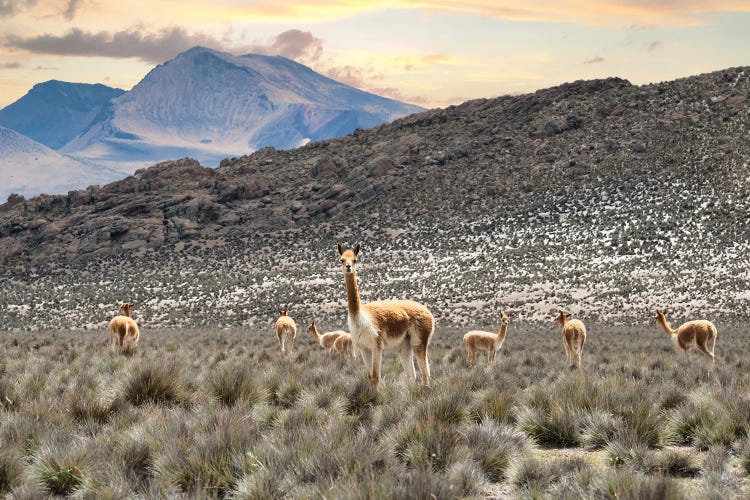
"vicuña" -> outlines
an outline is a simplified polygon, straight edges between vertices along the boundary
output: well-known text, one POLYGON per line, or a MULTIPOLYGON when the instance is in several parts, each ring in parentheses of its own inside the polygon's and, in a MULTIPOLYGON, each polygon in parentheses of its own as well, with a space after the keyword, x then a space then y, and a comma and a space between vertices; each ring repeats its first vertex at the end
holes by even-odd
POLYGON ((314 319, 308 327, 308 332, 312 333, 314 337, 319 343, 322 348, 329 352, 330 352, 333 346, 335 341, 342 335, 347 335, 347 333, 341 330, 328 332, 320 334, 317 328, 316 321, 315 323, 314 319))
POLYGON ((666 318, 667 310, 660 311, 656 310, 655 322, 659 323, 672 340, 676 349, 680 349, 684 351, 686 359, 688 358, 688 351, 691 347, 695 346, 714 363, 715 360, 714 349, 717 336, 717 330, 715 326, 712 322, 705 320, 697 320, 689 321, 683 324, 676 330, 669 325, 666 318))
POLYGON ((473 366, 475 362, 478 350, 488 350, 488 363, 494 362, 496 352, 501 348, 507 333, 508 324, 510 320, 509 314, 501 313, 501 323, 499 331, 496 333, 475 330, 467 332, 463 338, 463 343, 467 350, 469 366, 473 366))
POLYGON ((582 352, 586 338, 586 328, 582 321, 575 319, 569 319, 572 315, 561 310, 555 321, 561 326, 562 330, 564 347, 566 352, 566 356, 568 364, 571 368, 578 368, 581 363, 582 352))
POLYGON ((113 351, 117 350, 120 353, 128 353, 134 351, 139 339, 139 329, 137 324, 132 318, 132 304, 125 302, 120 305, 119 314, 112 319, 109 324, 110 338, 110 346, 113 351))
POLYGON ((423 384, 429 386, 430 376, 428 354, 428 346, 434 330, 434 318, 428 308, 417 302, 406 300, 377 301, 361 305, 356 275, 355 266, 361 245, 356 245, 353 250, 344 250, 339 243, 338 249, 346 286, 348 309, 348 324, 354 348, 362 353, 363 360, 367 367, 364 351, 369 351, 371 355, 368 378, 376 391, 380 382, 382 355, 384 349, 388 348, 397 349, 404 370, 408 379, 415 380, 417 376, 412 359, 415 354, 419 365, 423 384))
POLYGON ((292 352, 296 335, 296 324, 292 318, 287 315, 287 309, 279 309, 279 317, 277 320, 275 327, 280 348, 282 353, 286 353, 286 347, 288 342, 288 348, 290 353, 292 352))

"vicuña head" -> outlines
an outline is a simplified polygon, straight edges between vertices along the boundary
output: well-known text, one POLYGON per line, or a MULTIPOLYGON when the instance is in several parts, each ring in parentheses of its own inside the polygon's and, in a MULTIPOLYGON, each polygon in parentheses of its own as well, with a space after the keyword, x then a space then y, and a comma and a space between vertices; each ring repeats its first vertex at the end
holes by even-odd
POLYGON ((657 310, 654 318, 655 322, 661 325, 664 330, 672 339, 676 349, 681 349, 685 354, 686 359, 688 359, 688 350, 693 347, 697 347, 699 351, 708 357, 713 364, 715 359, 714 350, 717 334, 717 330, 715 326, 712 322, 705 320, 697 320, 689 321, 683 324, 676 330, 671 327, 666 319, 667 309, 662 310, 657 310))
POLYGON ((561 326, 562 330, 564 347, 568 364, 571 368, 576 368, 580 366, 582 353, 586 338, 586 328, 582 321, 575 319, 571 319, 573 314, 560 310, 555 322, 561 326))
POLYGON ((416 355, 424 385, 429 385, 429 365, 427 353, 428 345, 434 330, 434 318, 429 310, 423 305, 413 301, 405 300, 379 301, 361 305, 356 276, 355 266, 360 250, 359 243, 352 249, 345 249, 339 244, 338 249, 346 286, 348 310, 348 323, 354 349, 361 352, 364 360, 364 350, 371 351, 371 372, 367 375, 376 391, 380 381, 380 373, 383 349, 397 348, 406 376, 412 380, 417 378, 413 363, 413 355, 416 355))
POLYGON ((285 307, 278 310, 279 316, 276 322, 275 327, 278 341, 282 353, 287 353, 286 347, 288 342, 289 352, 293 350, 295 335, 296 337, 296 324, 292 318, 287 315, 288 309, 285 307))
POLYGON ((132 306, 134 306, 130 303, 124 302, 120 305, 119 312, 119 314, 124 316, 131 317, 132 306))
POLYGON ((488 363, 494 362, 496 352, 501 348, 505 338, 510 318, 509 314, 505 313, 501 313, 500 329, 497 333, 475 330, 467 332, 463 338, 464 345, 467 350, 468 362, 471 367, 475 364, 476 355, 478 350, 488 350, 488 363))
POLYGON ((572 313, 567 313, 562 310, 560 310, 558 315, 556 319, 555 320, 561 327, 565 325, 568 320, 572 317, 572 313))
POLYGON ((122 302, 119 308, 119 315, 115 316, 109 323, 110 339, 110 346, 112 350, 120 353, 128 354, 133 352, 139 340, 139 329, 137 324, 132 318, 132 304, 127 302, 122 302))
POLYGON ((355 265, 357 261, 357 257, 360 250, 360 244, 356 244, 353 250, 344 250, 341 244, 338 244, 338 250, 340 254, 340 259, 342 266, 343 271, 346 273, 350 273, 355 272, 355 265))

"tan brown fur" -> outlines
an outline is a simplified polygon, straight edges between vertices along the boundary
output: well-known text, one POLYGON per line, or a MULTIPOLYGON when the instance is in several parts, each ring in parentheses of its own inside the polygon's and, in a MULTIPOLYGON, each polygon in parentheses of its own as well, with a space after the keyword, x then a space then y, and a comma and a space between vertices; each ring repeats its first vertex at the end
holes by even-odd
POLYGON ((463 338, 463 343, 467 351, 469 365, 473 366, 476 360, 477 350, 488 350, 488 363, 493 363, 495 358, 496 352, 501 348, 507 333, 508 324, 510 320, 509 314, 502 313, 501 318, 501 326, 497 333, 476 330, 467 332, 463 338))
POLYGON ((341 331, 342 330, 326 332, 322 334, 318 331, 315 321, 313 321, 308 327, 308 332, 312 333, 314 337, 319 343, 321 347, 325 350, 330 352, 337 338, 338 338, 342 335, 348 335, 347 332, 341 331))
POLYGON ((673 340, 676 347, 684 352, 687 360, 689 349, 694 346, 698 348, 699 351, 710 359, 712 363, 715 361, 714 348, 718 332, 715 326, 712 322, 705 320, 697 320, 689 321, 683 324, 676 330, 672 328, 667 321, 666 316, 667 310, 656 312, 655 320, 673 340))
POLYGON ((287 344, 290 353, 292 352, 294 345, 294 340, 296 336, 296 324, 292 318, 287 315, 287 309, 279 309, 279 317, 275 325, 278 342, 282 353, 286 353, 287 344))
POLYGON ((570 320, 571 314, 561 311, 555 321, 561 326, 565 351, 568 364, 571 368, 578 368, 581 363, 582 353, 586 338, 586 328, 582 321, 575 319, 570 320))
POLYGON ((344 333, 336 338, 334 342, 330 351, 332 353, 340 354, 349 356, 356 357, 356 354, 353 348, 351 336, 347 333, 344 333))
POLYGON ((430 373, 429 369, 428 350, 429 343, 434 330, 434 317, 424 305, 408 300, 377 301, 361 305, 356 277, 355 265, 360 248, 357 244, 353 250, 345 250, 339 245, 338 247, 345 279, 348 307, 348 323, 354 349, 360 352, 369 372, 368 377, 374 389, 378 389, 381 374, 382 352, 388 348, 397 348, 406 377, 412 380, 417 378, 413 362, 415 354, 419 365, 423 384, 429 386, 430 373), (365 351, 370 351, 371 357, 369 365, 365 357, 365 351))
POLYGON ((128 303, 121 303, 119 311, 119 315, 115 316, 109 323, 110 341, 110 346, 113 352, 125 353, 132 352, 135 348, 139 340, 139 329, 137 323, 131 318, 132 308, 132 304, 128 303))

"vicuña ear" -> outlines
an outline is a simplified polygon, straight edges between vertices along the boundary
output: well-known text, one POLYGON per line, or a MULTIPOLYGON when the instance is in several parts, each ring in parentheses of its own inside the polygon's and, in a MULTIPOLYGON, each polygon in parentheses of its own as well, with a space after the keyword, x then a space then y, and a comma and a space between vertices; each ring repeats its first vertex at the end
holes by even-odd
POLYGON ((339 244, 341 243, 337 244, 338 250, 340 255, 342 255, 344 251, 344 250, 341 244, 339 244))
POLYGON ((354 248, 353 253, 354 251, 355 256, 357 256, 361 248, 359 243, 357 243, 354 248))

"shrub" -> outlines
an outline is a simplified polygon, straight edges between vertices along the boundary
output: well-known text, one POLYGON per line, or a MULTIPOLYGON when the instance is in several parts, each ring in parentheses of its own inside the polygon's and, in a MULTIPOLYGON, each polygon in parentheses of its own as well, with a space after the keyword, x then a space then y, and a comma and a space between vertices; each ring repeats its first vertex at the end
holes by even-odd
POLYGON ((627 468, 605 471, 589 490, 591 498, 614 498, 628 500, 676 500, 685 498, 677 483, 671 478, 660 475, 652 476, 646 476, 627 468))
POLYGON ((624 422, 622 418, 603 411, 597 410, 584 418, 583 425, 583 430, 581 438, 583 445, 590 449, 597 449, 604 448, 617 434, 620 429, 624 426, 624 422))
POLYGON ((561 479, 578 473, 591 467, 583 457, 566 457, 541 459, 532 455, 527 455, 514 463, 509 471, 510 482, 517 488, 539 492, 544 492, 553 484, 561 479))
POLYGON ((540 446, 555 447, 576 447, 580 445, 581 438, 578 427, 580 419, 577 411, 572 408, 564 408, 557 405, 546 410, 542 409, 525 407, 519 410, 517 418, 518 426, 540 446))
POLYGON ((378 393, 374 391, 369 381, 365 379, 361 379, 355 383, 354 386, 348 391, 347 398, 346 412, 350 415, 360 415, 365 409, 370 408, 375 404, 378 398, 378 393))
POLYGON ((83 454, 74 452, 61 455, 59 451, 46 450, 39 453, 34 462, 32 470, 33 476, 37 478, 46 490, 55 495, 70 495, 80 486, 83 480, 82 466, 83 454))
POLYGON ((478 469, 476 465, 470 462, 462 461, 453 464, 446 472, 445 477, 451 491, 455 492, 457 497, 472 497, 479 496, 485 483, 485 479, 482 471, 478 469))
POLYGON ((228 495, 229 498, 246 500, 269 499, 279 499, 286 498, 280 484, 280 476, 271 472, 262 467, 257 470, 240 478, 228 495))
POLYGON ((414 468, 429 466, 436 471, 442 471, 461 458, 460 446, 462 442, 462 437, 456 428, 435 420, 414 420, 398 429, 394 453, 407 467, 414 468))
POLYGON ((14 448, 1 447, 0 450, 0 494, 4 494, 9 492, 20 478, 22 469, 22 460, 20 451, 14 448))
POLYGON ((155 363, 151 363, 138 368, 126 378, 122 391, 122 398, 135 406, 140 406, 148 403, 169 405, 183 403, 187 398, 181 380, 181 375, 178 369, 173 365, 166 366, 155 363))
POLYGON ((103 401, 93 390, 85 390, 77 393, 77 396, 70 401, 70 409, 71 415, 76 421, 81 422, 91 421, 102 424, 107 422, 111 417, 121 409, 120 401, 116 399, 110 402, 103 401))
POLYGON ((234 366, 226 366, 222 369, 211 372, 208 377, 208 384, 211 395, 217 399, 225 406, 233 406, 239 401, 244 401, 254 404, 264 399, 263 389, 254 382, 255 377, 246 366, 234 366))
POLYGON ((473 458, 479 465, 489 481, 498 482, 506 479, 506 471, 512 459, 529 448, 528 438, 519 431, 497 425, 492 420, 487 420, 478 425, 472 425, 464 433, 467 444, 473 458))
POLYGON ((509 423, 511 420, 511 409, 514 403, 514 399, 506 392, 499 392, 495 389, 479 390, 473 394, 469 408, 470 416, 476 423, 486 419, 491 419, 500 423, 509 423))

